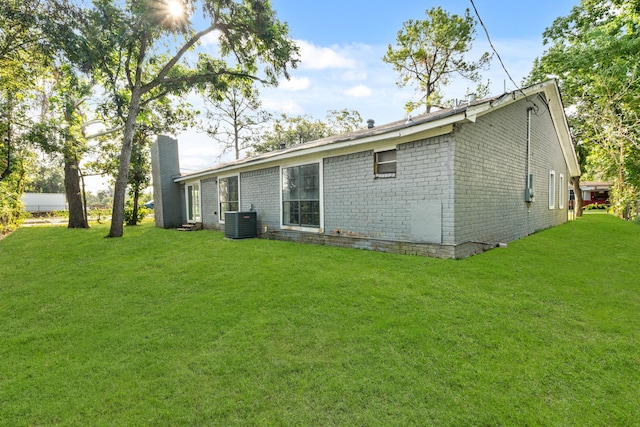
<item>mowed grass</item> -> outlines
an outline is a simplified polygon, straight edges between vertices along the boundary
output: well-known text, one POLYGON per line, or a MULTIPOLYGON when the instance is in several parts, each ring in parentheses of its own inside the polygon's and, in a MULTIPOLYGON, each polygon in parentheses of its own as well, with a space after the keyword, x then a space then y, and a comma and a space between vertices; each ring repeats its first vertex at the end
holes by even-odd
POLYGON ((588 215, 580 219, 464 260, 442 260, 256 239, 232 241, 212 231, 182 233, 146 225, 127 229, 122 239, 104 239, 108 229, 22 228, 0 242, 0 425, 123 426, 161 425, 280 426, 490 426, 640 426, 640 227, 606 215, 588 215))

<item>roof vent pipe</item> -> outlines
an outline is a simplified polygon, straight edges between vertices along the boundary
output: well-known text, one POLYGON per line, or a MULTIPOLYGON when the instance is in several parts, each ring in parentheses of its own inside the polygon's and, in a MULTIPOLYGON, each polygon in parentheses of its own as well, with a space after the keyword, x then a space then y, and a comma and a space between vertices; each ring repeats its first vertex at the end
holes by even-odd
POLYGON ((281 150, 286 148, 286 143, 282 142, 281 142, 279 147, 281 150))
POLYGON ((376 122, 372 119, 368 119, 367 122, 367 127, 370 129, 374 127, 375 123, 376 122))
POLYGON ((470 104, 474 102, 475 102, 476 98, 476 94, 474 93, 470 93, 468 96, 468 103, 470 104))

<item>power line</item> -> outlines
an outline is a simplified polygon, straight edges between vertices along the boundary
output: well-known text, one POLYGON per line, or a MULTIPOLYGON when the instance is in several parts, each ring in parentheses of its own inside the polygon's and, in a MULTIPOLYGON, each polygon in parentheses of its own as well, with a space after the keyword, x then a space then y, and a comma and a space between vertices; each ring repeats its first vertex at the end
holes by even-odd
POLYGON ((494 46, 492 42, 488 31, 482 19, 481 18, 473 0, 470 0, 471 4, 480 23, 483 28, 486 35, 491 48, 497 57, 503 69, 507 75, 509 79, 515 86, 520 92, 522 90, 516 82, 513 79, 507 69, 501 57, 494 46))

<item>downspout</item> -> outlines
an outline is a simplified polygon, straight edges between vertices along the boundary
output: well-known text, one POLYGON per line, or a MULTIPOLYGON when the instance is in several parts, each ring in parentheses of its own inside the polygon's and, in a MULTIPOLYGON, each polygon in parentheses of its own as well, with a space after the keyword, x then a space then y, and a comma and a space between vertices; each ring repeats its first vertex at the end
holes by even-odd
POLYGON ((527 109, 527 138, 526 159, 527 163, 526 168, 526 180, 527 188, 529 188, 530 173, 531 149, 531 118, 532 106, 527 109))
POLYGON ((531 114, 534 109, 532 106, 527 109, 527 121, 526 164, 525 189, 524 200, 527 206, 527 234, 531 234, 531 204, 533 201, 534 196, 533 181, 533 175, 531 172, 531 114))
POLYGON ((533 175, 531 172, 531 114, 535 107, 528 107, 527 110, 527 129, 526 156, 526 165, 525 188, 525 201, 529 207, 533 200, 534 195, 533 180, 533 175))

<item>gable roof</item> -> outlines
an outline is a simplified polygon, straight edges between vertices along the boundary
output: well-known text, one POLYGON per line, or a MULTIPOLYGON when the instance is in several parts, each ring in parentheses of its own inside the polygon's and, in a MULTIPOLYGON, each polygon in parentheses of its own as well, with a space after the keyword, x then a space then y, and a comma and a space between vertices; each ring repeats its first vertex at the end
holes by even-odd
POLYGON ((454 123, 475 122, 479 117, 523 99, 543 93, 548 104, 554 126, 571 176, 580 176, 580 169, 573 146, 558 86, 555 80, 551 80, 498 96, 477 101, 471 103, 426 114, 385 124, 338 135, 331 136, 258 155, 216 165, 212 167, 180 176, 174 179, 175 182, 182 182, 207 176, 252 168, 258 165, 267 167, 271 163, 288 159, 314 155, 318 153, 331 151, 333 156, 342 152, 352 152, 354 147, 367 144, 380 148, 389 147, 419 139, 444 135, 452 132, 454 123))

